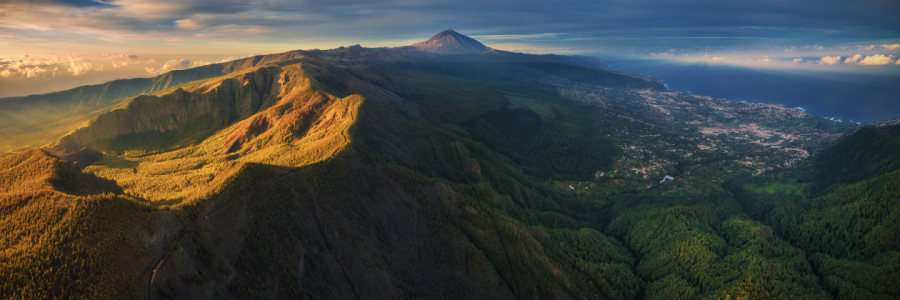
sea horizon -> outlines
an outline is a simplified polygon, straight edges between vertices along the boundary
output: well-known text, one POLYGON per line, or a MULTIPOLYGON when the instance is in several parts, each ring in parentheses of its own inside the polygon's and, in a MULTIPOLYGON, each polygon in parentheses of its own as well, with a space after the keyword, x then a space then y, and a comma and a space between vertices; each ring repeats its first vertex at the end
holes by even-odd
POLYGON ((670 90, 684 92, 738 102, 773 104, 789 108, 797 108, 807 113, 836 121, 866 123, 900 118, 900 85, 891 83, 900 82, 900 74, 869 74, 760 69, 719 64, 674 62, 665 60, 605 59, 613 69, 655 77, 670 90))

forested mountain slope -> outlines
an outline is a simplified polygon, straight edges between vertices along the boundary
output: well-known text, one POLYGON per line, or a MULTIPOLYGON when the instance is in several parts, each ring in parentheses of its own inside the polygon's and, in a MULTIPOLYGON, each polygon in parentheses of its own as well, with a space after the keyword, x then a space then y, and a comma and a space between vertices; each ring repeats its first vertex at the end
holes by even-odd
POLYGON ((122 194, 122 190, 113 182, 87 174, 39 149, 33 149, 0 159, 0 229, 3 233, 0 245, 0 295, 5 298, 136 298, 137 282, 121 276, 122 270, 119 262, 122 247, 128 243, 128 231, 137 222, 148 217, 152 212, 122 194))
POLYGON ((802 169, 782 174, 774 178, 760 178, 752 180, 737 191, 751 213, 774 228, 777 233, 808 253, 811 261, 826 288, 840 299, 892 299, 900 297, 900 290, 896 283, 900 281, 900 243, 897 238, 900 232, 900 169, 897 165, 898 153, 897 141, 899 125, 878 128, 865 126, 828 150, 806 170, 802 169))
POLYGON ((830 184, 851 183, 879 176, 900 169, 900 125, 883 127, 866 126, 861 128, 854 134, 849 136, 839 144, 822 154, 817 160, 818 173, 816 180, 820 188, 827 188, 830 184))

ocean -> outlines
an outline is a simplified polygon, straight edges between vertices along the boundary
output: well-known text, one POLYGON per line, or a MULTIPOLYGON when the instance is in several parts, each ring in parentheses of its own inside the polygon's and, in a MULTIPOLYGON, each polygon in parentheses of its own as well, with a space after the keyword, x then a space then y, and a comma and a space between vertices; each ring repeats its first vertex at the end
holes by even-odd
POLYGON ((605 60, 615 69, 655 76, 671 90, 688 92, 723 99, 753 103, 776 104, 791 108, 800 107, 807 113, 837 120, 857 122, 869 122, 900 118, 900 74, 878 75, 847 73, 800 71, 775 71, 767 69, 755 69, 716 64, 694 63, 680 63, 661 60, 605 60))

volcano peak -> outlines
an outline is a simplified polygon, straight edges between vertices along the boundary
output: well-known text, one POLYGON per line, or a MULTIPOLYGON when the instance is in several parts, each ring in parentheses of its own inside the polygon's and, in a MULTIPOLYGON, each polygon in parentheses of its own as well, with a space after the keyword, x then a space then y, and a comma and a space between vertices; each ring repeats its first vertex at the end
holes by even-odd
POLYGON ((493 49, 488 47, 476 40, 455 31, 451 29, 447 29, 436 34, 424 42, 416 43, 410 46, 421 51, 445 54, 476 53, 479 52, 492 51, 493 49))

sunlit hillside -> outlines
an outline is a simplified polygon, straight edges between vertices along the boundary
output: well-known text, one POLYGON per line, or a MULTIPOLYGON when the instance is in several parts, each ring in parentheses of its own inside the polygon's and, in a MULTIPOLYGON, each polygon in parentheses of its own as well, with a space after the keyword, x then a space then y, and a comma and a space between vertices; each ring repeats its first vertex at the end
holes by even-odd
POLYGON ((119 261, 122 247, 129 243, 129 231, 139 222, 148 218, 152 212, 149 207, 139 204, 132 198, 121 195, 121 189, 112 182, 80 171, 37 148, 0 159, 0 229, 3 233, 0 243, 0 294, 5 298, 39 298, 70 297, 104 299, 135 298, 137 283, 121 276, 122 270, 119 261))

